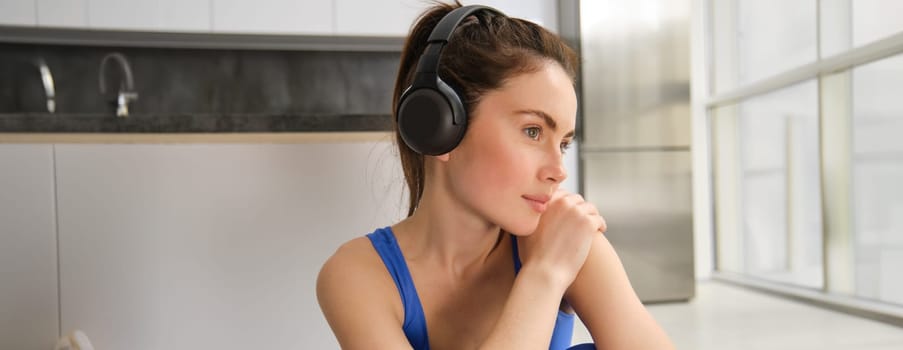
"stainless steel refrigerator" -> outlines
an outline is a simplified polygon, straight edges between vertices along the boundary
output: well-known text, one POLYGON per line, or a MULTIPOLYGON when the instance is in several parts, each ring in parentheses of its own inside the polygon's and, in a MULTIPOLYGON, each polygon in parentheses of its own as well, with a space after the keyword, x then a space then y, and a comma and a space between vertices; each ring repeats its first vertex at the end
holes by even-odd
MULTIPOLYGON (((597 205, 609 225, 606 235, 615 248, 637 293, 645 303, 692 299, 695 292, 693 250, 690 133, 690 103, 689 0, 579 0, 579 50, 581 54, 580 100, 581 106, 580 117, 582 136, 580 147, 581 191, 587 199, 597 205)), ((561 22, 564 33, 568 25, 575 26, 575 22, 561 22)), ((568 8, 561 2, 559 9, 568 8)))

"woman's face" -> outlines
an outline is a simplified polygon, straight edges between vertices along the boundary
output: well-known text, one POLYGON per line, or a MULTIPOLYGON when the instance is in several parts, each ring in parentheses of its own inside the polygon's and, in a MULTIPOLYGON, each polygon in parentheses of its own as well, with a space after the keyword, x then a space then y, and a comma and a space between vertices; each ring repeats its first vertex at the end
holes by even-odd
POLYGON ((576 94, 569 77, 558 64, 549 62, 536 72, 520 74, 509 79, 501 88, 485 94, 472 114, 466 134, 459 146, 448 154, 447 165, 452 195, 487 220, 514 234, 527 235, 534 231, 544 207, 540 202, 548 199, 567 176, 562 162, 563 150, 573 139, 577 105, 576 94))

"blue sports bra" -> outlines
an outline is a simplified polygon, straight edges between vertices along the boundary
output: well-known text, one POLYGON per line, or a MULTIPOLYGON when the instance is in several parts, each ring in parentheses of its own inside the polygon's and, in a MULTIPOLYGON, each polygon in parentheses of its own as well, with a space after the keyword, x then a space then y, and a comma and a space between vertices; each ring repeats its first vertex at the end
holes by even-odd
MULTIPOLYGON (((404 314, 403 331, 414 350, 429 350, 429 344, 425 316, 408 268, 394 235, 389 226, 377 230, 367 235, 375 249, 380 256, 395 283, 403 302, 404 314)), ((564 350, 570 346, 574 323, 574 315, 559 310, 550 344, 550 350, 564 350)), ((516 274, 520 270, 521 264, 518 253, 516 238, 512 235, 513 255, 516 274)))

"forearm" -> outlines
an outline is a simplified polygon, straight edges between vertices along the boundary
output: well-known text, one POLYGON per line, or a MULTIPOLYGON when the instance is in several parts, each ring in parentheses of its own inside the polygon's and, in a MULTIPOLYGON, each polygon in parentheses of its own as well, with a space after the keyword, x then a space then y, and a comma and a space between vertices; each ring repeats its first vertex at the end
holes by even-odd
POLYGON ((561 300, 567 284, 556 278, 553 273, 525 265, 518 274, 502 313, 492 332, 480 347, 481 350, 500 349, 548 349, 561 300))
POLYGON ((593 245, 585 263, 566 292, 566 299, 570 305, 574 307, 582 322, 587 328, 592 336, 597 347, 601 349, 628 349, 632 350, 649 349, 662 350, 674 348, 668 336, 644 306, 633 289, 621 262, 607 238, 603 235, 594 238, 593 245))

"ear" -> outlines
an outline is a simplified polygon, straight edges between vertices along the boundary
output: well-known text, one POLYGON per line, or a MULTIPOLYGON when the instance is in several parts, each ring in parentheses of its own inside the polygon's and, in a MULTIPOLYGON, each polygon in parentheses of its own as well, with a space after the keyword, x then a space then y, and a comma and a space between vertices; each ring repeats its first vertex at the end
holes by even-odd
POLYGON ((450 157, 450 152, 448 152, 434 157, 436 159, 442 162, 448 162, 448 161, 450 157))

